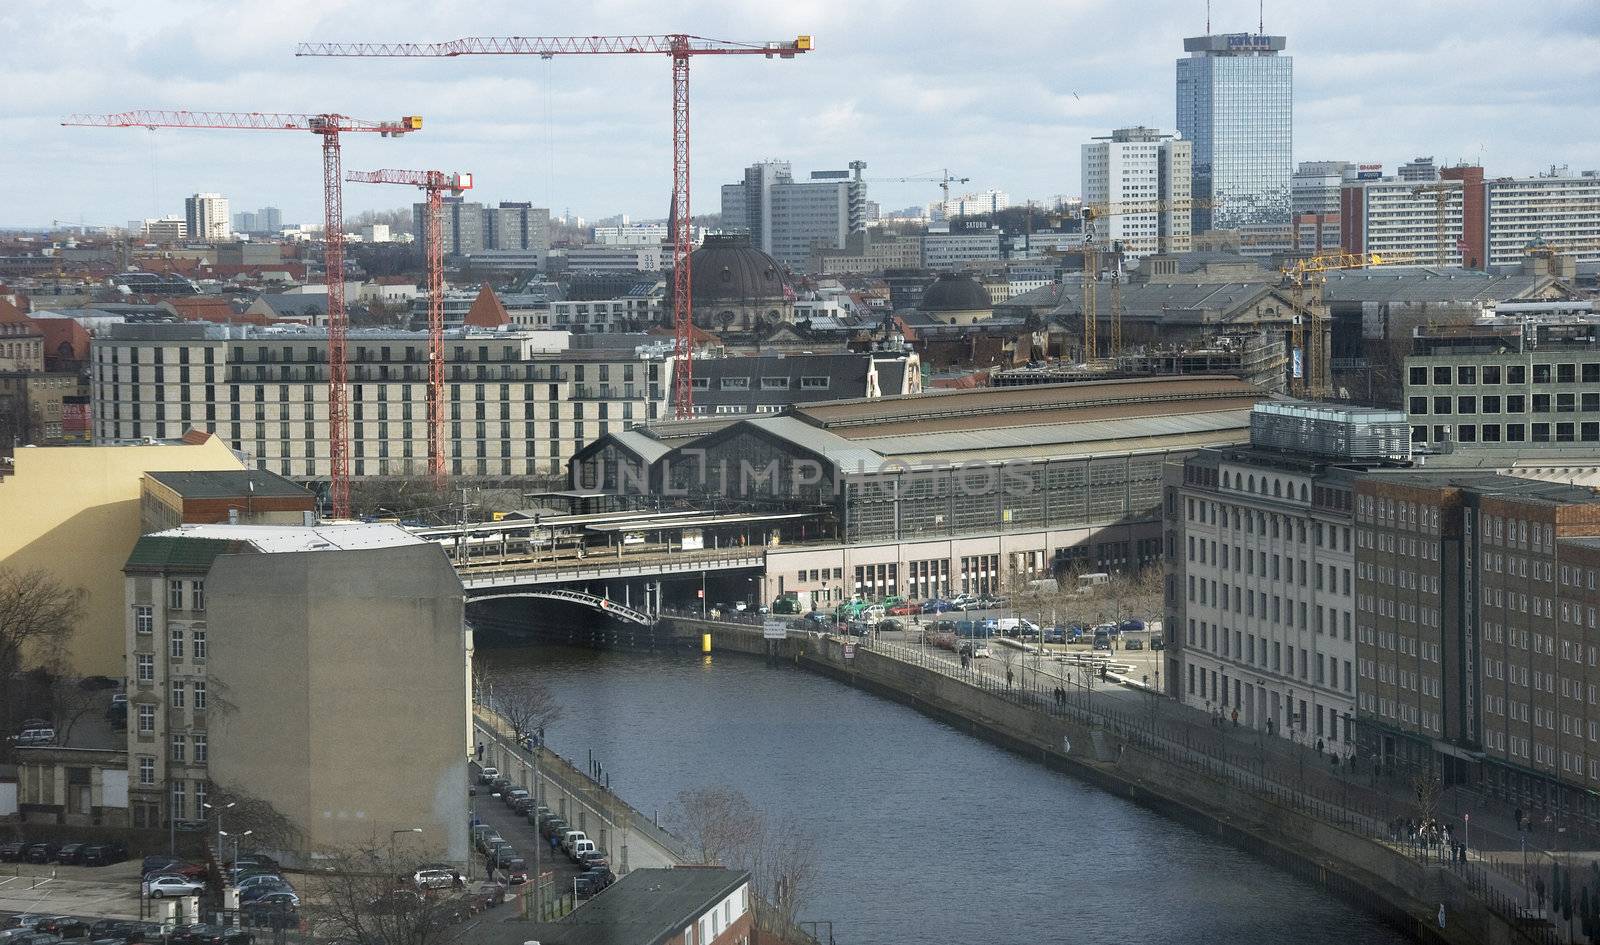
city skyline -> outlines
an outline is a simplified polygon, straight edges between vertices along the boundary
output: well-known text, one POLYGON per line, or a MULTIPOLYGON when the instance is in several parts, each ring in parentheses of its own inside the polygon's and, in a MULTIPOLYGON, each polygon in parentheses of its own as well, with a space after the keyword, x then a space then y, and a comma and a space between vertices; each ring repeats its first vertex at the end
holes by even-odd
MULTIPOLYGON (((33 182, 8 194, 2 226, 40 226, 57 219, 103 226, 181 213, 185 196, 218 192, 236 206, 281 206, 286 219, 315 221, 320 217, 316 147, 287 135, 60 128, 65 114, 148 107, 339 112, 367 119, 423 114, 425 132, 396 141, 350 141, 347 168, 412 167, 474 172, 485 200, 522 199, 592 219, 622 212, 641 220, 665 216, 669 189, 667 64, 643 57, 417 62, 295 59, 294 43, 309 40, 440 40, 469 35, 653 33, 682 31, 743 41, 815 36, 817 52, 793 61, 700 61, 693 72, 695 212, 717 213, 716 187, 753 161, 773 157, 814 168, 866 160, 868 177, 929 176, 942 167, 1023 200, 1077 192, 1079 145, 1118 126, 1176 127, 1171 81, 1186 38, 1205 32, 1205 4, 1188 0, 1129 11, 1080 2, 1041 12, 1021 3, 986 4, 979 23, 968 5, 941 5, 932 16, 908 16, 904 3, 861 9, 828 2, 741 17, 731 4, 712 3, 675 15, 630 2, 578 13, 556 11, 532 25, 505 5, 463 13, 437 29, 402 9, 384 22, 365 22, 354 5, 328 12, 310 4, 216 17, 204 43, 194 27, 208 8, 194 3, 157 3, 126 14, 79 2, 65 12, 13 8, 0 15, 11 34, 32 36, 3 67, 10 84, 37 90, 6 117, 9 180, 33 182)), ((1592 129, 1595 107, 1581 96, 1596 80, 1600 29, 1582 2, 1553 3, 1487 31, 1497 9, 1485 2, 1429 11, 1359 5, 1338 18, 1267 5, 1266 32, 1286 36, 1295 64, 1295 160, 1378 159, 1391 168, 1421 153, 1445 163, 1482 160, 1490 176, 1534 174, 1554 163, 1588 170, 1600 141, 1550 139, 1544 128, 1592 129), (1566 62, 1559 76, 1524 69, 1529 59, 1566 62)), ((932 184, 875 184, 869 195, 886 208, 929 203, 939 194, 932 184)), ((1256 30, 1256 4, 1212 3, 1212 33, 1256 30)), ((346 187, 346 212, 403 206, 394 193, 346 187)))

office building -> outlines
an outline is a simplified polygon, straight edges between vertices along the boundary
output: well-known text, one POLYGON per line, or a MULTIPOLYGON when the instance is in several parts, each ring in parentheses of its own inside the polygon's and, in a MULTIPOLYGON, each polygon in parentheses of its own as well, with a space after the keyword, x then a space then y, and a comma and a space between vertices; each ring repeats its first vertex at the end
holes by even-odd
POLYGON ((771 222, 770 189, 778 183, 790 183, 793 179, 791 165, 787 162, 768 160, 751 165, 745 169, 742 181, 721 186, 721 224, 724 234, 748 234, 754 246, 765 252, 771 252, 771 222))
POLYGON ((1404 398, 1414 443, 1455 451, 1530 450, 1600 454, 1600 324, 1566 321, 1417 331, 1412 355, 1405 358, 1404 398))
POLYGON ((949 232, 929 232, 922 239, 922 268, 932 270, 948 270, 970 262, 996 261, 1001 259, 1000 230, 981 220, 960 221, 949 232))
POLYGON ((552 272, 561 271, 568 273, 622 273, 661 272, 672 258, 671 251, 660 244, 642 245, 599 245, 573 246, 557 250, 548 259, 547 269, 552 272))
MULTIPOLYGON (((212 430, 259 467, 302 480, 329 476, 325 330, 186 324, 120 324, 93 344, 94 437, 101 443, 178 436, 192 427, 212 430)), ((524 476, 557 473, 577 448, 601 435, 662 416, 672 363, 627 342, 621 347, 569 348, 567 333, 465 327, 449 331, 444 344, 447 466, 455 476, 524 476)), ((364 330, 349 333, 350 466, 353 477, 421 476, 427 468, 427 332, 364 330)))
MULTIPOLYGON (((530 202, 501 202, 498 206, 490 207, 458 197, 445 196, 442 200, 441 242, 443 255, 447 257, 482 256, 488 251, 534 254, 528 257, 539 261, 532 268, 542 268, 542 261, 548 250, 550 217, 548 209, 534 207, 530 202)), ((428 239, 428 216, 426 203, 415 203, 413 207, 413 232, 417 235, 416 244, 419 253, 425 252, 428 239)))
POLYGON ((1192 143, 1145 127, 1119 129, 1082 146, 1082 193, 1086 205, 1100 209, 1105 215, 1096 225, 1096 240, 1121 244, 1126 257, 1134 260, 1157 253, 1182 253, 1191 250, 1192 197, 1191 190, 1192 143))
POLYGON ((139 225, 131 228, 153 242, 171 242, 183 239, 191 235, 185 217, 168 216, 160 218, 147 218, 139 225))
POLYGON ((625 224, 606 226, 596 226, 593 230, 593 240, 596 244, 611 246, 649 246, 658 245, 672 238, 667 223, 653 223, 625 224))
MULTIPOLYGON (((441 204, 441 241, 442 253, 446 258, 483 251, 485 247, 484 222, 484 206, 478 202, 470 202, 461 197, 443 196, 441 204)), ((413 207, 413 232, 417 235, 416 244, 418 253, 425 252, 430 238, 426 203, 415 203, 413 207)))
POLYGON ((1288 231, 1291 213, 1293 90, 1292 58, 1280 54, 1286 46, 1286 37, 1248 34, 1227 34, 1185 38, 1184 47, 1189 55, 1176 63, 1176 105, 1178 133, 1193 145, 1192 189, 1195 201, 1193 233, 1261 227, 1288 231))
POLYGON ((229 239, 232 234, 227 198, 217 193, 199 193, 185 199, 185 227, 190 238, 219 241, 229 239))
POLYGON ((1249 446, 1202 449, 1168 472, 1166 508, 1168 561, 1168 694, 1237 724, 1343 756, 1353 753, 1356 696, 1354 490, 1358 475, 1371 465, 1404 460, 1407 453, 1404 418, 1399 412, 1298 403, 1268 403, 1253 408, 1249 446))
POLYGON ((421 829, 415 846, 461 864, 466 858, 466 688, 470 649, 460 582, 441 548, 388 525, 289 526, 216 524, 183 526, 140 538, 125 562, 125 649, 129 671, 128 779, 133 826, 149 828, 208 823, 207 802, 242 799, 235 825, 266 805, 285 821, 277 837, 255 825, 263 848, 300 855, 354 848, 396 830, 421 829), (394 790, 381 804, 372 804, 361 787, 375 776, 394 790))
POLYGON ((750 235, 752 246, 770 255, 794 272, 806 271, 818 251, 843 248, 850 234, 866 230, 865 184, 857 173, 849 170, 813 171, 805 181, 795 181, 789 163, 769 161, 747 167, 743 182, 723 186, 722 218, 724 233, 750 235))
POLYGON ((810 270, 825 275, 856 273, 878 273, 891 269, 915 269, 922 263, 922 238, 914 235, 886 235, 869 230, 849 234, 843 249, 826 249, 815 252, 810 270))

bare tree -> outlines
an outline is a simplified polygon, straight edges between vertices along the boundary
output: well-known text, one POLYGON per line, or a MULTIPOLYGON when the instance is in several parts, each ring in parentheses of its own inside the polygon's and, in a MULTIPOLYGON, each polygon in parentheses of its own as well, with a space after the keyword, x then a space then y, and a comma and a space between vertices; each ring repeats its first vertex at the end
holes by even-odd
POLYGON ((241 835, 246 831, 250 832, 252 846, 256 849, 272 852, 298 852, 304 848, 304 831, 268 801, 240 791, 220 787, 213 783, 207 793, 214 810, 224 810, 229 832, 241 835))
POLYGON ((760 836, 762 815, 742 792, 727 786, 708 786, 680 792, 668 808, 665 819, 668 830, 687 842, 697 864, 735 866, 747 861, 760 836))
POLYGON ((472 911, 464 899, 441 890, 426 894, 416 889, 409 879, 419 864, 376 847, 372 849, 345 852, 323 862, 321 898, 306 910, 308 921, 318 938, 368 945, 432 945, 454 939, 459 931, 449 926, 472 911))
POLYGON ((12 695, 18 690, 14 683, 28 666, 49 667, 57 665, 63 656, 67 642, 82 617, 84 592, 81 588, 66 585, 43 570, 22 571, 0 567, 0 730, 11 733, 15 719, 12 695))
POLYGON ((45 671, 41 674, 49 677, 44 681, 43 692, 49 704, 49 716, 55 725, 58 745, 69 745, 71 733, 84 716, 95 710, 104 708, 108 701, 106 692, 117 685, 104 677, 83 677, 61 672, 45 671))
POLYGON ((754 901, 758 924, 781 931, 791 927, 809 897, 814 894, 820 871, 813 838, 794 820, 769 818, 740 791, 724 785, 681 791, 666 813, 667 828, 688 842, 697 863, 749 870, 755 894, 754 901))
POLYGON ((1417 771, 1411 778, 1412 786, 1417 807, 1417 819, 1425 824, 1434 819, 1436 813, 1442 786, 1436 772, 1431 769, 1417 771))
POLYGON ((521 744, 527 737, 537 734, 542 738, 545 728, 559 719, 561 715, 561 709, 552 692, 539 681, 527 679, 519 679, 514 682, 504 683, 492 692, 492 706, 513 730, 517 742, 521 744))

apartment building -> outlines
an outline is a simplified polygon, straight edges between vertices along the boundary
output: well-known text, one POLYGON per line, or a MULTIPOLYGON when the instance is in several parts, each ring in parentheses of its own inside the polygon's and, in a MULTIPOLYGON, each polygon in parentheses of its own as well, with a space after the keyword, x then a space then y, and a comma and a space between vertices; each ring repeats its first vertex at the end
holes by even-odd
POLYGON ((1192 145, 1188 140, 1142 127, 1119 129, 1082 146, 1082 188, 1084 203, 1105 213, 1096 236, 1103 241, 1120 242, 1129 259, 1137 259, 1147 255, 1185 253, 1191 249, 1191 195, 1192 145))
POLYGON ((1354 495, 1356 480, 1366 468, 1402 460, 1405 454, 1403 415, 1396 411, 1274 403, 1255 406, 1249 447, 1202 449, 1168 474, 1166 543, 1169 568, 1167 593, 1168 693, 1192 706, 1239 720, 1238 724, 1341 755, 1353 754, 1356 698, 1354 495))
MULTIPOLYGON (((351 849, 396 830, 419 829, 418 846, 459 864, 466 860, 466 771, 470 635, 464 624, 462 587, 443 551, 397 527, 372 524, 319 526, 190 524, 139 538, 124 566, 130 724, 127 732, 130 820, 135 827, 217 826, 207 805, 225 796, 268 804, 293 829, 257 837, 264 849, 297 853, 351 849), (391 788, 377 804, 364 789, 375 778, 391 788)), ((259 816, 260 805, 242 803, 234 818, 259 816)))
MULTIPOLYGON (((262 468, 300 479, 329 476, 326 331, 185 323, 119 325, 92 344, 94 437, 99 443, 178 437, 193 426, 211 430, 262 468)), ((505 476, 559 473, 570 456, 594 438, 663 416, 672 363, 658 350, 629 347, 572 349, 566 332, 493 331, 465 328, 448 331, 444 348, 447 461, 453 475, 505 476)), ((355 477, 416 476, 427 470, 427 333, 355 330, 348 338, 351 472, 355 477)))
POLYGON ((1552 449, 1586 453, 1600 452, 1600 325, 1558 320, 1494 326, 1482 325, 1420 331, 1414 342, 1415 353, 1405 358, 1404 397, 1414 443, 1435 448, 1474 450, 1552 449))
POLYGON ((1528 246, 1546 245, 1581 262, 1600 262, 1600 172, 1590 171, 1572 175, 1565 167, 1552 167, 1548 174, 1530 178, 1504 178, 1485 181, 1483 206, 1487 263, 1492 266, 1517 264, 1525 258, 1528 246))

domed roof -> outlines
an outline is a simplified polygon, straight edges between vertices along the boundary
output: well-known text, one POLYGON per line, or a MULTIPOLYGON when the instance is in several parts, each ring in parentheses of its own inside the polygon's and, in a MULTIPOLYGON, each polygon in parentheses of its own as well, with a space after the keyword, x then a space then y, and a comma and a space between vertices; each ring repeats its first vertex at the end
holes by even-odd
POLYGON ((691 254, 691 294, 696 305, 723 302, 749 303, 785 299, 787 286, 782 267, 774 258, 751 245, 749 235, 708 235, 702 246, 691 254))
POLYGON ((979 310, 990 310, 992 306, 988 292, 980 283, 968 276, 946 272, 924 290, 918 310, 922 312, 961 312, 979 310))

